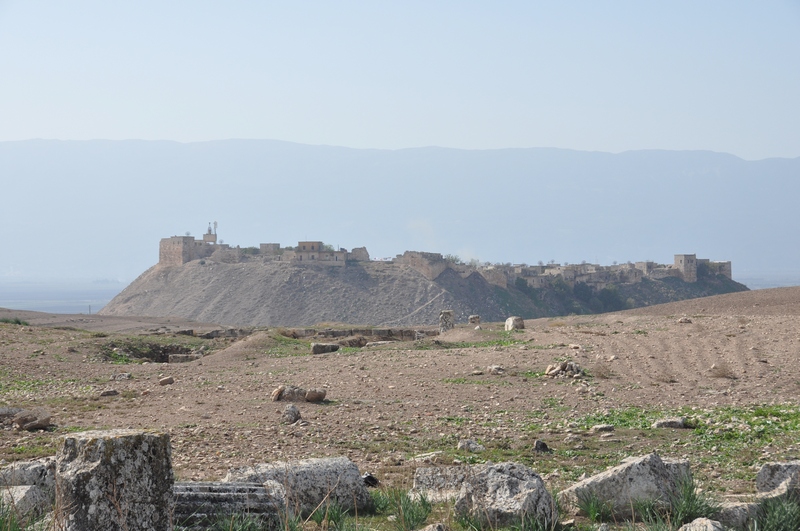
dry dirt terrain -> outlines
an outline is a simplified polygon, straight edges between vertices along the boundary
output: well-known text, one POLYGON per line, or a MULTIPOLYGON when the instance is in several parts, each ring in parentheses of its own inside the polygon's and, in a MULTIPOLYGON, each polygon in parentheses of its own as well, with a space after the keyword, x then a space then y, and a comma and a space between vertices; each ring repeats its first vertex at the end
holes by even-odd
POLYGON ((663 456, 689 458, 701 486, 725 494, 754 492, 755 468, 768 461, 800 458, 800 288, 783 288, 718 296, 610 314, 530 320, 522 331, 504 333, 502 323, 482 324, 482 331, 465 324, 436 338, 340 350, 334 353, 310 355, 310 339, 292 339, 286 329, 255 330, 248 337, 206 339, 174 332, 193 328, 196 334, 219 327, 177 320, 54 315, 0 309, 0 319, 22 319, 30 325, 0 324, 0 407, 44 407, 53 414, 51 429, 31 433, 0 429, 0 459, 6 461, 55 454, 61 434, 100 427, 168 430, 172 437, 174 466, 179 479, 209 480, 222 478, 230 467, 268 461, 345 454, 388 485, 409 485, 413 468, 422 464, 511 460, 524 462, 546 477, 550 488, 559 488, 580 477, 619 463, 622 458, 656 450, 663 456), (304 422, 292 426, 280 423, 285 402, 271 402, 270 393, 281 384, 327 389, 323 403, 298 403, 304 422), (186 363, 143 362, 138 356, 155 345, 204 352, 204 358, 186 363), (587 372, 582 378, 549 378, 543 374, 549 364, 572 360, 587 372), (653 429, 649 425, 659 417, 684 415, 692 429, 653 429), (456 449, 458 441, 469 437, 487 448, 479 454, 456 449), (610 434, 592 433, 591 426, 605 422, 616 426, 610 434), (537 439, 544 441, 552 452, 535 453, 532 446, 537 439), (490 374, 488 366, 502 366, 502 374, 490 374), (173 384, 159 385, 163 377, 173 377, 173 384), (129 372, 130 379, 111 378, 129 372), (111 388, 117 395, 99 396, 111 388))

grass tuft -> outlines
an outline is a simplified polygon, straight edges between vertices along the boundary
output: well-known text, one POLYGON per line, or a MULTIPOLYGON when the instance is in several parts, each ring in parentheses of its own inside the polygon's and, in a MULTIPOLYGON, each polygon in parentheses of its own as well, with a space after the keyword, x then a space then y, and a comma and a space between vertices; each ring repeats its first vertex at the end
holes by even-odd
POLYGON ((773 531, 796 530, 800 529, 800 499, 797 495, 789 498, 781 498, 764 500, 760 505, 755 519, 748 528, 748 531, 773 531))
POLYGON ((585 491, 578 496, 577 503, 581 512, 585 514, 590 521, 598 523, 612 521, 614 515, 613 506, 610 501, 601 499, 594 491, 585 491))
POLYGON ((384 491, 372 491, 373 508, 376 513, 390 513, 394 518, 391 522, 394 531, 413 531, 423 526, 432 510, 432 505, 423 494, 413 499, 405 491, 398 489, 391 489, 384 491))

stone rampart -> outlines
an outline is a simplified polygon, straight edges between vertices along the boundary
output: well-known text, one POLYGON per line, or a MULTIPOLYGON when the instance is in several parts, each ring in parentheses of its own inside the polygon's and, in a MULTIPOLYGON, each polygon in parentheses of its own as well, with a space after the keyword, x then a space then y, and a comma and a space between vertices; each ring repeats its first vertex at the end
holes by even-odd
POLYGON ((443 256, 439 253, 432 253, 413 251, 407 251, 402 255, 398 255, 394 261, 396 264, 407 265, 420 273, 428 280, 434 280, 446 270, 449 266, 448 262, 444 260, 443 256))

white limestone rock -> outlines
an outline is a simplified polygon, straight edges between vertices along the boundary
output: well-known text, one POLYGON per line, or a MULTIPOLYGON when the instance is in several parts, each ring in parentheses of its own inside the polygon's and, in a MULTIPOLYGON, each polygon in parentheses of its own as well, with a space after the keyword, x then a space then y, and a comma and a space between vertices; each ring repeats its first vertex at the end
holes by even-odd
POLYGON ((659 500, 663 503, 677 495, 679 482, 692 476, 682 478, 680 474, 690 474, 688 462, 680 461, 670 461, 666 464, 656 453, 627 459, 619 465, 577 483, 561 492, 559 496, 563 506, 578 509, 580 499, 593 496, 610 504, 616 517, 630 518, 632 503, 638 500, 659 500))
POLYGON ((412 488, 409 493, 413 498, 423 494, 426 499, 433 503, 452 502, 458 497, 465 479, 470 475, 474 474, 483 469, 486 465, 477 465, 473 466, 420 467, 416 469, 412 488))
POLYGON ((505 331, 509 331, 521 329, 525 329, 525 324, 523 318, 516 316, 510 316, 505 322, 505 331))
POLYGON ((698 518, 680 527, 678 531, 726 531, 724 526, 720 522, 706 518, 698 518))
POLYGON ((554 500, 546 489, 542 478, 531 469, 519 463, 507 463, 490 464, 466 477, 455 503, 455 510, 457 514, 474 518, 494 529, 518 522, 522 517, 534 519, 545 525, 550 525, 556 516, 554 500))
POLYGON ((299 514, 308 515, 326 498, 355 514, 356 509, 359 513, 371 505, 371 498, 356 464, 345 457, 307 459, 284 462, 277 462, 234 469, 230 470, 222 481, 244 483, 263 483, 274 480, 285 488, 288 507, 297 508, 299 514))
POLYGON ((171 516, 173 512, 173 477, 169 434, 126 430, 76 432, 65 437, 56 457, 56 507, 61 508, 55 516, 57 528, 66 531, 109 531, 123 529, 130 531, 171 531, 171 516))
POLYGON ((25 520, 34 519, 52 509, 53 505, 52 491, 48 491, 44 488, 36 485, 20 485, 16 486, 4 486, 0 492, 0 500, 5 508, 12 508, 19 518, 25 520))

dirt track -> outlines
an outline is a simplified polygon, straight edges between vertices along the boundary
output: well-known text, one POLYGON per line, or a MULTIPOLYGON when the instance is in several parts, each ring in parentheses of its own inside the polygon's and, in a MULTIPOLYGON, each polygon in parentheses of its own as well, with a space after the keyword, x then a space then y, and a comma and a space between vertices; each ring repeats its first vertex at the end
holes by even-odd
MULTIPOLYGON (((168 328, 205 330, 213 327, 174 320, 52 315, 0 310, 0 317, 20 317, 34 326, 0 325, 0 406, 45 406, 55 413, 56 431, 30 434, 0 430, 5 460, 55 452, 58 434, 83 428, 123 427, 170 430, 177 476, 186 479, 217 479, 230 467, 271 460, 345 454, 386 482, 408 483, 414 455, 444 449, 433 461, 487 458, 454 451, 458 439, 470 437, 488 446, 490 458, 521 458, 558 483, 612 464, 625 455, 641 454, 655 448, 672 456, 696 457, 685 433, 672 430, 656 433, 619 429, 614 439, 602 440, 571 423, 592 414, 629 407, 668 411, 685 406, 701 409, 775 403, 798 404, 800 380, 800 288, 782 288, 713 297, 612 314, 527 321, 524 332, 501 334, 502 324, 483 325, 483 331, 464 325, 438 338, 442 345, 405 343, 313 356, 300 347, 274 355, 274 333, 260 331, 242 340, 216 341, 213 354, 185 364, 111 364, 97 358, 98 345, 120 331, 128 334, 168 328), (269 393, 280 384, 327 388, 327 401, 322 404, 299 403, 306 426, 286 426, 279 423, 284 403, 270 402, 269 393), (592 375, 582 380, 550 379, 540 375, 550 363, 571 358, 592 375), (533 455, 530 447, 538 437, 557 452, 533 455), (571 432, 583 439, 577 450, 563 440, 571 432), (129 371, 133 379, 109 382, 110 376, 129 371), (505 375, 489 375, 488 365, 503 366, 505 375), (112 386, 119 395, 99 398, 99 392, 112 386), (160 386, 158 378, 172 375, 175 384, 160 386), (692 323, 677 322, 685 315, 692 323)), ((697 476, 731 492, 751 491, 746 474, 729 474, 698 464, 697 476)), ((795 457, 800 453, 800 438, 790 445, 752 448, 754 462, 795 457)))

